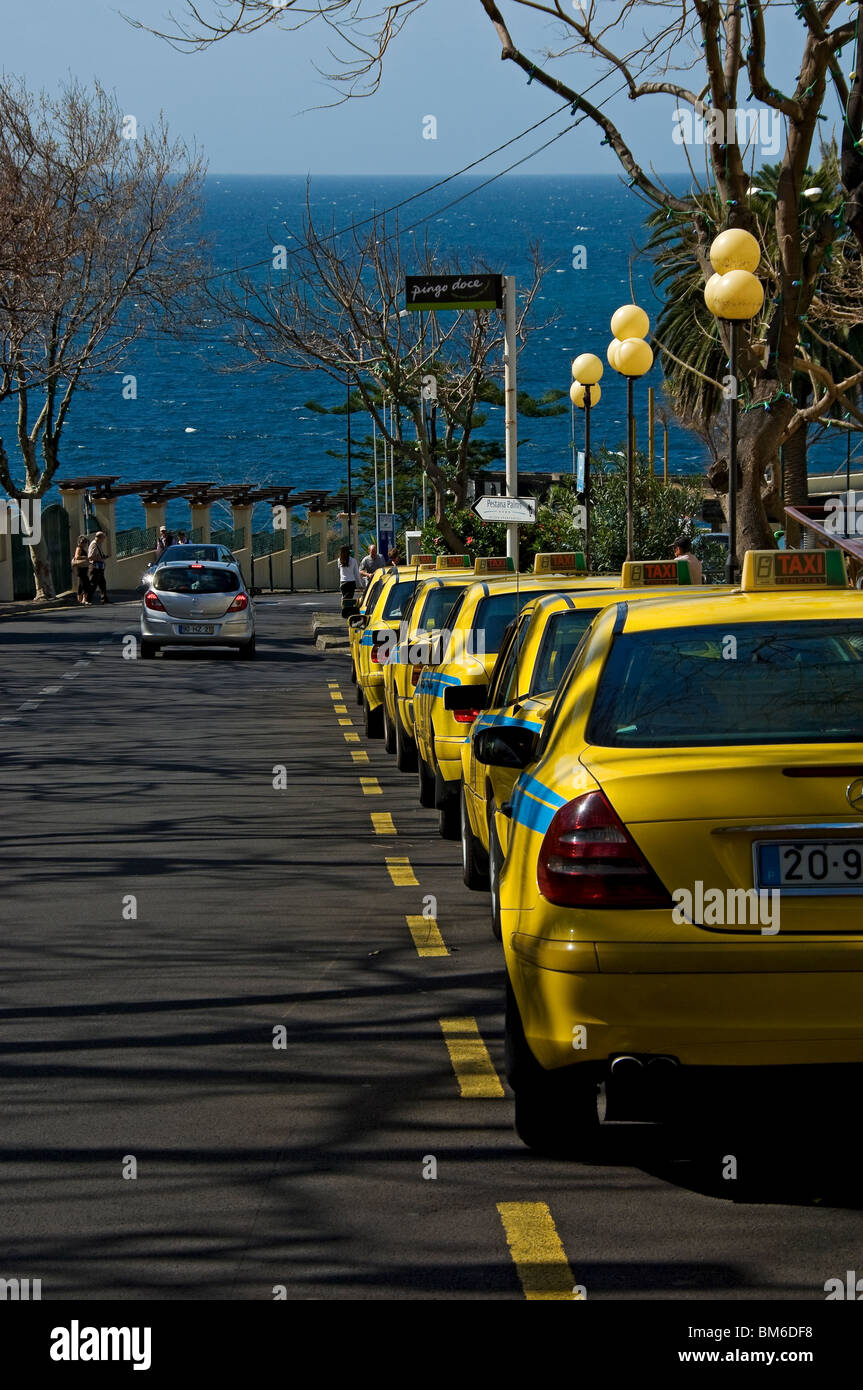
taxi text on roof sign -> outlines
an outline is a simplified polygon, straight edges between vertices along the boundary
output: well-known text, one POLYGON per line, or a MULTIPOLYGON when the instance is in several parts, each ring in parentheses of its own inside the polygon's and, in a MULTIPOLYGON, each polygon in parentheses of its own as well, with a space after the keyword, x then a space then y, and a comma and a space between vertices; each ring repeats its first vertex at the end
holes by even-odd
POLYGON ((443 555, 437 557, 436 566, 438 570, 458 569, 471 568, 471 560, 469 555, 443 555))
POLYGON ((688 562, 681 560, 660 560, 658 561, 628 561, 623 563, 621 575, 621 588, 667 585, 691 585, 691 577, 688 562))
POLYGON ((848 580, 844 557, 839 550, 826 550, 804 551, 787 550, 783 551, 747 551, 744 557, 742 589, 774 588, 810 586, 848 588, 848 580))
POLYGON ((420 567, 434 567, 436 563, 436 557, 431 554, 415 554, 409 564, 420 567))
POLYGON ((587 568, 584 552, 542 552, 536 554, 534 564, 534 573, 539 574, 570 572, 587 573, 587 568))
POLYGON ((478 557, 475 562, 474 571, 477 575, 510 572, 514 572, 514 562, 511 556, 495 556, 493 557, 478 557))

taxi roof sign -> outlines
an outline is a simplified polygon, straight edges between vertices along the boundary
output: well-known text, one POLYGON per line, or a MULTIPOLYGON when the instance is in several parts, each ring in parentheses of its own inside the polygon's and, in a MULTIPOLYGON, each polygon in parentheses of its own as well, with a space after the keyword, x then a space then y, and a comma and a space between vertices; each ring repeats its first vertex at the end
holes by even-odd
POLYGON ((440 570, 463 569, 471 567, 471 560, 469 555, 453 555, 451 554, 438 556, 436 562, 436 569, 440 570))
POLYGON ((651 586, 680 585, 690 585, 692 581, 689 565, 685 560, 674 559, 670 560, 659 560, 625 561, 622 566, 620 588, 651 586))
POLYGON ((746 551, 744 558, 741 586, 743 590, 750 590, 805 587, 848 588, 848 579, 844 555, 838 550, 818 550, 746 551))
POLYGON ((534 568, 534 574, 567 573, 587 573, 586 559, 583 552, 540 552, 535 555, 534 568))
POLYGON ((504 556, 477 557, 474 567, 475 575, 509 573, 514 572, 514 562, 512 557, 504 556))
POLYGON ((417 554, 413 556, 410 564, 416 567, 425 568, 434 568, 436 565, 436 557, 432 554, 417 554))

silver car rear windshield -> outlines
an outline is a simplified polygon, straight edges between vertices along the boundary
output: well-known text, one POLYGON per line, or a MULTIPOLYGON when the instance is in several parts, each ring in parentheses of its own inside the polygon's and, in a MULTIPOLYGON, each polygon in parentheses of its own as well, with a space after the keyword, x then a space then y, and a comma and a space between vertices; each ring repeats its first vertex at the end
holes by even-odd
POLYGON ((174 566, 158 569, 155 574, 153 587, 158 590, 176 593, 203 593, 207 594, 236 592, 240 586, 240 580, 236 573, 228 569, 218 569, 201 566, 174 566))
POLYGON ((624 634, 615 639, 598 686, 586 733, 588 744, 614 747, 706 747, 749 744, 863 742, 863 625, 851 620, 774 622, 726 624, 624 634))

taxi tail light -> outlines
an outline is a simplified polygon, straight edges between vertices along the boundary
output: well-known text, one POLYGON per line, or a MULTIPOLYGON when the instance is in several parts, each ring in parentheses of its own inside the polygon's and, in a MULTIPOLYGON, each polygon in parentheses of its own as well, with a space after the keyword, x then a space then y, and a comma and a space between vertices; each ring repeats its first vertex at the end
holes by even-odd
POLYGON ((474 709, 452 711, 455 722, 466 724, 471 724, 480 715, 481 711, 478 707, 474 709))
POLYGON ((412 685, 416 686, 420 678, 423 668, 422 663, 416 663, 412 665, 411 672, 411 681, 412 685))
POLYGON ((371 654, 370 659, 373 664, 387 664, 386 643, 374 643, 371 648, 371 654), (385 649, 383 657, 379 654, 382 646, 385 649))
POLYGON ((229 607, 228 612, 245 610, 248 606, 248 596, 243 593, 239 593, 229 607))
POLYGON ((670 908, 673 904, 670 896, 602 792, 596 791, 582 795, 561 808, 555 815, 544 837, 538 860, 538 887, 543 896, 553 904, 591 909, 614 908, 670 908))
POLYGON ((144 604, 148 609, 158 611, 165 611, 163 604, 157 595, 153 590, 149 590, 144 597, 144 604))

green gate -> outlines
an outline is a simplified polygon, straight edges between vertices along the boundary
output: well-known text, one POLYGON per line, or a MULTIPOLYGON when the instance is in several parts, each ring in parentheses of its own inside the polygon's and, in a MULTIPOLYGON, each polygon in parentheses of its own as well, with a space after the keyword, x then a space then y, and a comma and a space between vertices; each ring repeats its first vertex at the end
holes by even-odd
MULTIPOLYGON (((71 555, 68 514, 62 504, 51 504, 41 510, 42 535, 47 545, 55 592, 60 593, 71 589, 71 555)), ((32 599, 37 595, 29 546, 25 546, 20 536, 12 534, 10 538, 13 572, 13 593, 15 599, 32 599)))

